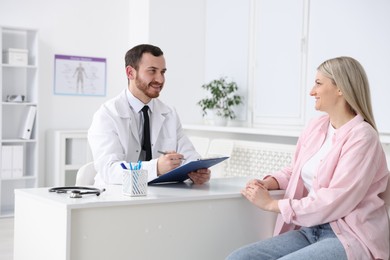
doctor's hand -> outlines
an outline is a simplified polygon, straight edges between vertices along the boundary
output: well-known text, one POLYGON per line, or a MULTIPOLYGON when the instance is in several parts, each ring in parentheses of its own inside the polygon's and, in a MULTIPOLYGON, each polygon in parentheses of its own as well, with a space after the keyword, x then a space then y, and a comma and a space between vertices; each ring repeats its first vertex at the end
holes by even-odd
POLYGON ((170 151, 166 152, 158 158, 157 167, 157 171, 158 175, 162 175, 176 168, 181 165, 182 161, 184 158, 182 154, 177 153, 174 151, 170 151))
POLYGON ((189 178, 193 181, 194 184, 203 184, 209 181, 210 179, 211 171, 208 169, 199 169, 199 170, 192 172, 191 172, 188 174, 189 178))
POLYGON ((273 200, 269 193, 269 192, 265 186, 257 180, 252 180, 250 181, 249 181, 245 188, 241 190, 241 194, 245 197, 252 203, 256 206, 264 210, 273 212, 280 213, 280 210, 278 204, 278 200, 273 200))

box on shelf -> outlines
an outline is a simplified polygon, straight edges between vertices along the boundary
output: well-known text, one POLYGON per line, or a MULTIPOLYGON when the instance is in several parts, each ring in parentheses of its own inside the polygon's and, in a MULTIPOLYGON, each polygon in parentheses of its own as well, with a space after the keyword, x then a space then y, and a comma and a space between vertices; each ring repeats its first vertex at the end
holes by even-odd
POLYGON ((24 165, 24 149, 22 145, 14 145, 13 148, 12 167, 12 177, 15 178, 19 178, 23 177, 24 165))
POLYGON ((2 146, 1 157, 2 161, 1 168, 1 178, 3 179, 7 179, 12 178, 12 169, 13 165, 12 164, 13 150, 13 146, 7 146, 9 145, 5 146, 2 146))
POLYGON ((20 49, 10 48, 8 49, 3 51, 3 63, 5 64, 14 65, 27 66, 28 64, 28 50, 26 49, 20 49))

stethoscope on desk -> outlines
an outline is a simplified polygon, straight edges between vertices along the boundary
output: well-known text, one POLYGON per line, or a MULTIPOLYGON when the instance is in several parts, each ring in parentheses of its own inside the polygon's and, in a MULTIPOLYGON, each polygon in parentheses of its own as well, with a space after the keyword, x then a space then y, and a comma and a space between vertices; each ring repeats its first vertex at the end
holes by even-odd
POLYGON ((64 186, 66 187, 57 187, 51 188, 50 187, 49 192, 54 192, 60 194, 65 193, 69 193, 70 191, 70 198, 82 198, 83 195, 94 194, 97 196, 99 196, 103 191, 104 193, 105 189, 101 189, 89 187, 75 186, 68 186, 70 187, 64 186))

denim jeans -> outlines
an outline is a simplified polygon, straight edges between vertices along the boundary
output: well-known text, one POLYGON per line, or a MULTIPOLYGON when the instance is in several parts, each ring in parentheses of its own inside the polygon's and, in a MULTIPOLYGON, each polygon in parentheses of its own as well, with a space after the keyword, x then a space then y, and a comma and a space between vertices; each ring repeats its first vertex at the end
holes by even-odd
POLYGON ((347 258, 344 247, 334 233, 329 224, 324 224, 308 228, 304 227, 300 228, 302 229, 290 231, 280 235, 251 244, 238 249, 230 254, 226 259, 229 260, 247 260, 251 259, 262 260, 280 259, 287 260, 311 260, 315 259, 324 260, 328 259, 335 260, 346 260, 347 258))

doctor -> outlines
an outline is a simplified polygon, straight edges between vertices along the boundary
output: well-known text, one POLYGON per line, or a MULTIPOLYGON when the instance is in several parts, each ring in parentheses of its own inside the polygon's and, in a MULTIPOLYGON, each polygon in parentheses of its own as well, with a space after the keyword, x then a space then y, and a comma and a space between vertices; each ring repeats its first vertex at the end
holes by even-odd
MULTIPOLYGON (((126 54, 125 59, 126 73, 128 80, 128 87, 117 96, 103 104, 94 115, 93 120, 88 132, 88 139, 93 155, 95 168, 98 173, 95 178, 95 185, 122 184, 122 170, 121 163, 125 163, 142 161, 142 168, 148 170, 148 179, 151 180, 179 166, 183 163, 200 158, 189 139, 184 134, 178 115, 174 109, 157 99, 164 86, 166 69, 165 59, 160 48, 149 44, 141 44, 130 49, 126 54), (149 131, 145 125, 149 121, 149 131), (148 138, 150 134, 150 145, 148 145, 148 138)), ((196 184, 202 184, 210 180, 210 169, 201 169, 197 171, 189 173, 190 179, 196 184)))

